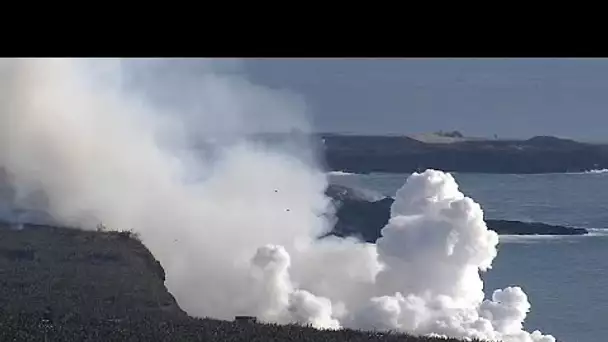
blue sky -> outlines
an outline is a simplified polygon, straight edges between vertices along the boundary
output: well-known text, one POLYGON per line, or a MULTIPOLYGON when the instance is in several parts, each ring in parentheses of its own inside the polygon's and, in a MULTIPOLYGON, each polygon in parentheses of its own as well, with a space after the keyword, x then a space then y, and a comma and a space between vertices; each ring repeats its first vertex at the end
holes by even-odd
POLYGON ((278 59, 256 60, 244 60, 244 66, 252 81, 275 88, 286 88, 304 96, 317 131, 323 131, 380 134, 405 134, 444 130, 460 130, 466 135, 523 138, 539 135, 553 135, 579 139, 608 141, 608 59, 278 59))

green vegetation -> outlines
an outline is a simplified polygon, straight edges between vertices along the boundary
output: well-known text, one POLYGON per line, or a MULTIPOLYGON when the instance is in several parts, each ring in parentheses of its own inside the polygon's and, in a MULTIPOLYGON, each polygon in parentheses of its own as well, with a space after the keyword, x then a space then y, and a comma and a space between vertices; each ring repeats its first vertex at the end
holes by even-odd
POLYGON ((281 325, 233 322, 189 317, 182 311, 164 286, 164 270, 132 232, 92 231, 28 225, 22 230, 15 230, 8 226, 0 224, 0 341, 147 341, 272 342, 277 341, 368 342, 372 341, 409 342, 459 341, 454 339, 409 336, 403 334, 367 332, 351 330, 325 331, 294 325, 281 325))

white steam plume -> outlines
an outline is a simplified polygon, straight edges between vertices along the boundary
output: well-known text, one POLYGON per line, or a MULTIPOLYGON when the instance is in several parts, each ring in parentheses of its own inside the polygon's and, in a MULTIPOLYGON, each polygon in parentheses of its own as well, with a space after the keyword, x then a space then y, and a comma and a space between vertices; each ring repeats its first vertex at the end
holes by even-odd
POLYGON ((291 281, 288 271, 291 261, 289 255, 282 246, 268 245, 258 249, 256 254, 252 260, 256 277, 253 283, 256 290, 256 298, 262 304, 257 311, 261 313, 261 318, 267 321, 285 323, 294 322, 319 328, 340 328, 339 322, 332 317, 332 305, 329 299, 316 296, 305 290, 295 289, 291 281))
POLYGON ((8 172, 15 189, 14 200, 22 205, 34 191, 43 191, 47 200, 44 208, 57 222, 91 229, 101 220, 110 228, 135 230, 166 270, 168 289, 175 295, 181 307, 193 315, 230 319, 235 315, 248 314, 279 323, 296 322, 322 328, 354 327, 404 330, 413 333, 501 339, 507 342, 554 341, 553 337, 523 331, 521 327, 530 305, 524 292, 517 288, 498 289, 491 300, 484 300, 479 272, 489 269, 496 254, 497 235, 486 227, 480 206, 462 194, 451 175, 431 170, 411 176, 397 195, 390 220, 376 246, 351 239, 332 238, 316 240, 331 227, 323 214, 331 210, 325 196, 326 176, 312 161, 310 147, 298 143, 297 158, 281 149, 255 143, 245 137, 269 127, 269 131, 307 130, 304 103, 295 96, 253 85, 243 78, 235 62, 217 65, 215 61, 79 61, 63 60, 4 60, 0 62, 0 166, 8 172))
POLYGON ((522 323, 530 307, 527 297, 519 287, 495 291, 492 300, 484 300, 483 283, 478 272, 488 270, 497 253, 498 235, 486 228, 481 207, 471 199, 464 196, 452 176, 439 171, 428 170, 423 173, 415 173, 408 178, 404 186, 398 191, 391 210, 391 217, 377 244, 379 258, 385 268, 377 274, 375 286, 376 294, 368 304, 354 314, 352 325, 369 328, 405 330, 421 334, 441 334, 454 337, 479 338, 512 342, 536 341, 549 342, 556 341, 552 336, 545 336, 537 332, 530 334, 522 330, 522 323))
MULTIPOLYGON (((157 77, 148 76, 146 83, 131 75, 134 61, 119 63, 115 61, 36 60, 5 60, 1 61, 0 163, 12 176, 19 201, 33 191, 43 189, 49 199, 48 210, 59 223, 93 229, 100 220, 112 229, 134 229, 166 269, 168 287, 175 295, 180 305, 191 314, 231 319, 251 294, 246 285, 250 267, 249 260, 259 247, 270 243, 283 245, 288 249, 307 243, 328 228, 322 215, 330 202, 322 195, 327 182, 322 172, 298 159, 236 138, 249 127, 240 124, 255 121, 249 114, 271 121, 282 112, 284 122, 303 122, 301 106, 275 100, 275 112, 269 118, 257 114, 268 100, 256 102, 258 98, 284 98, 282 94, 255 87, 251 89, 246 81, 204 70, 200 76, 200 92, 189 80, 183 92, 189 102, 201 104, 196 124, 191 111, 183 115, 178 100, 149 99, 145 96, 160 91, 147 84, 153 81, 163 84, 167 61, 142 61, 138 68, 151 65, 146 69, 157 77), (215 147, 213 156, 201 160, 189 147, 193 144, 190 139, 208 126, 215 127, 220 119, 222 130, 234 134, 228 143, 215 147), (241 93, 246 93, 252 101, 241 101, 241 93)), ((177 80, 164 85, 169 89, 182 86, 177 80)))

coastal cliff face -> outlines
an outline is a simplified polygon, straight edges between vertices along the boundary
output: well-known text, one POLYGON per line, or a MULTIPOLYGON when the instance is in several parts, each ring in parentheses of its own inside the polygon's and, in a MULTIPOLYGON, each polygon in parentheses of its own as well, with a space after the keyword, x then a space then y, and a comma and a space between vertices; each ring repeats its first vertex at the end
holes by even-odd
POLYGON ((542 173, 584 172, 588 170, 608 168, 608 145, 590 144, 560 138, 540 136, 525 140, 460 140, 448 143, 428 143, 404 136, 364 136, 327 134, 321 136, 322 145, 319 149, 329 170, 362 173, 380 172, 389 173, 409 173, 430 168, 453 172, 502 173, 518 173, 523 174, 542 173))
POLYGON ((124 320, 130 317, 159 314, 185 315, 164 286, 164 271, 149 251, 129 233, 84 231, 75 229, 30 225, 11 225, 3 224, 0 228, 0 307, 4 314, 23 315, 45 312, 54 322, 66 322, 72 320, 124 320))

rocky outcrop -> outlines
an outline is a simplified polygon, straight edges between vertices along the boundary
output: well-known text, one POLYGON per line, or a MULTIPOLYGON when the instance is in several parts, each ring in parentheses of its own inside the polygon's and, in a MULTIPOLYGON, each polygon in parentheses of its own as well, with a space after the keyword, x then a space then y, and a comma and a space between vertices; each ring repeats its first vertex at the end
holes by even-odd
POLYGON ((550 225, 545 223, 535 222, 527 222, 508 220, 494 220, 488 219, 486 222, 489 228, 501 234, 516 235, 584 235, 588 233, 587 229, 555 225, 550 225))
MULTIPOLYGON (((361 191, 338 185, 331 184, 326 190, 326 194, 336 202, 337 206, 336 216, 337 220, 333 230, 329 235, 343 236, 356 236, 367 242, 375 242, 381 235, 382 228, 387 224, 390 217, 390 209, 394 199, 387 197, 371 201, 368 197, 358 195, 361 191)), ((508 220, 500 220, 486 219, 486 223, 489 229, 493 230, 502 235, 583 235, 589 232, 583 228, 577 228, 534 222, 527 222, 508 220)))

